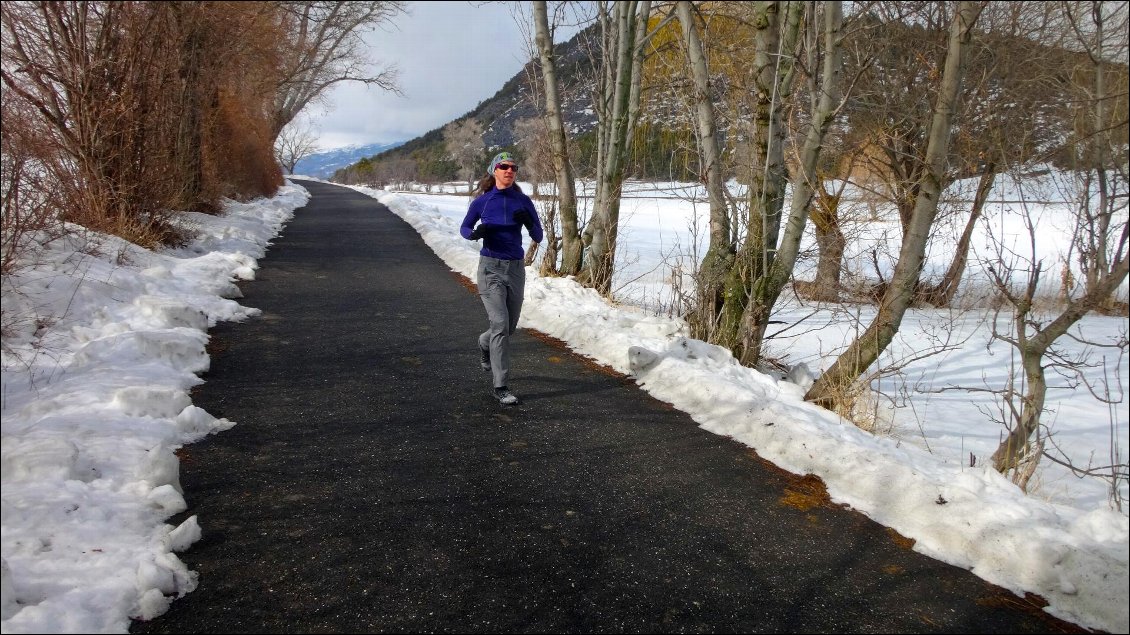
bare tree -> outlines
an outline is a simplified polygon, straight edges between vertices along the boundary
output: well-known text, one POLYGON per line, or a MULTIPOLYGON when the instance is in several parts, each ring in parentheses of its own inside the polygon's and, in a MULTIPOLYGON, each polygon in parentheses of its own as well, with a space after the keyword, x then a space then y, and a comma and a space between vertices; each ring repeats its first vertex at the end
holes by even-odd
POLYGON ((280 133, 275 143, 275 155, 281 165, 288 173, 293 174, 297 163, 310 156, 320 151, 317 141, 317 135, 308 123, 298 124, 291 122, 280 133))
POLYGON ((759 2, 753 4, 750 20, 753 26, 754 51, 751 72, 751 112, 747 130, 749 161, 742 169, 750 185, 746 201, 748 211, 743 238, 724 282, 722 306, 719 311, 713 342, 733 350, 736 357, 748 364, 756 361, 747 355, 745 328, 748 323, 747 312, 754 282, 767 273, 777 246, 788 176, 785 161, 786 128, 784 124, 786 110, 790 107, 804 3, 790 2, 759 2))
MULTIPOLYGON (((752 364, 760 360, 766 332, 772 310, 794 270, 810 207, 816 192, 824 192, 818 166, 825 138, 841 105, 841 63, 843 14, 841 2, 824 2, 822 8, 823 19, 820 35, 811 29, 807 38, 809 95, 811 99, 809 120, 804 129, 804 138, 795 175, 792 179, 792 194, 787 222, 775 253, 765 254, 768 266, 762 269, 762 278, 753 280, 742 349, 743 361, 752 364), (818 51, 822 53, 822 70, 816 74, 818 51), (819 38, 823 41, 822 49, 815 44, 819 38)), ((815 15, 808 22, 816 25, 815 15)))
MULTIPOLYGON (((1055 69, 1062 69, 1063 49, 1042 45, 1038 33, 1046 27, 1053 3, 996 2, 987 4, 978 21, 979 35, 970 45, 960 101, 959 128, 951 141, 940 188, 944 191, 956 181, 976 177, 980 180, 963 201, 938 211, 939 226, 950 217, 966 216, 953 239, 958 245, 942 278, 921 280, 915 300, 945 307, 954 300, 966 267, 970 242, 997 175, 1020 164, 1045 159, 1060 136, 1057 132, 1065 99, 1055 69)), ((945 47, 945 30, 952 2, 877 2, 873 11, 883 28, 873 30, 873 37, 850 40, 849 60, 855 65, 864 64, 858 95, 846 112, 850 125, 840 157, 860 167, 866 181, 857 183, 894 204, 904 235, 908 229, 923 178, 928 169, 925 153, 932 119, 930 96, 945 47)), ((881 295, 885 287, 881 281, 872 294, 881 295)))
POLYGON ((939 280, 924 280, 917 294, 922 301, 937 306, 948 306, 953 302, 963 278, 974 231, 983 214, 990 194, 999 174, 1045 160, 1060 136, 1056 131, 1063 120, 1063 91, 1055 70, 1063 67, 1064 55, 1060 48, 1043 45, 1045 38, 1041 35, 1054 8, 1054 3, 1010 3, 988 3, 978 23, 981 33, 973 48, 963 94, 962 131, 956 137, 947 176, 949 180, 978 176, 970 204, 957 206, 957 214, 968 213, 963 228, 958 236, 952 260, 939 280), (1041 121, 1042 125, 1033 126, 1032 121, 1041 121))
POLYGON ((1082 374, 1077 365, 1060 357, 1053 348, 1087 312, 1104 307, 1127 278, 1130 267, 1130 225, 1127 221, 1130 197, 1130 182, 1126 169, 1126 132, 1128 126, 1125 95, 1112 94, 1106 76, 1109 59, 1124 60, 1127 52, 1126 33, 1128 15, 1125 3, 1113 8, 1101 2, 1070 2, 1062 5, 1072 47, 1085 52, 1088 66, 1077 70, 1076 77, 1087 80, 1078 85, 1076 129, 1071 145, 1076 163, 1074 189, 1077 214, 1073 243, 1081 278, 1077 288, 1068 283, 1063 307, 1053 316, 1042 315, 1037 308, 1037 292, 1046 265, 1035 257, 1036 226, 1028 216, 1030 255, 1018 266, 1003 258, 989 269, 995 285, 1012 310, 1012 334, 994 334, 1015 347, 1020 354, 1024 377, 1024 393, 1013 406, 1009 432, 992 456, 995 469, 1021 480, 1032 471, 1044 448, 1038 436, 1047 390, 1046 370, 1048 365, 1082 374), (1019 285, 1012 278, 1018 273, 1025 274, 1019 285))
POLYGON ((841 402, 844 394, 843 388, 851 384, 873 363, 892 340, 897 332, 904 314, 911 304, 925 257, 925 250, 937 210, 945 171, 949 144, 952 133, 951 122, 956 108, 965 69, 966 55, 976 22, 984 5, 980 2, 961 2, 951 23, 949 41, 926 152, 928 168, 920 180, 914 210, 909 223, 891 283, 881 301, 877 315, 866 331, 854 340, 805 395, 807 399, 828 407, 847 406, 841 402))
POLYGON ((268 194, 282 181, 264 130, 263 84, 276 81, 268 50, 276 49, 278 40, 271 5, 247 3, 225 7, 210 3, 12 2, 1 5, 5 62, 0 71, 5 90, 26 103, 36 122, 39 167, 51 174, 56 193, 68 201, 59 211, 67 220, 149 245, 179 240, 178 231, 165 221, 178 209, 214 210, 221 196, 237 197, 268 194))
MULTIPOLYGON (((748 17, 753 26, 754 90, 756 97, 748 136, 755 140, 748 147, 751 193, 746 202, 746 225, 736 232, 731 225, 743 212, 724 187, 722 153, 716 110, 720 95, 712 94, 705 50, 697 31, 706 29, 706 20, 696 21, 692 3, 679 2, 675 9, 682 25, 682 39, 689 63, 685 65, 692 87, 699 155, 700 177, 705 185, 710 209, 710 247, 698 270, 696 304, 689 313, 694 334, 730 348, 746 364, 758 363, 770 312, 793 271, 814 193, 819 190, 817 166, 826 135, 842 103, 839 97, 841 90, 842 9, 838 1, 806 6, 802 3, 756 3, 748 17), (800 135, 803 139, 793 183, 794 196, 784 235, 780 236, 784 190, 789 178, 785 169, 786 113, 793 99, 792 86, 799 71, 807 77, 812 102, 800 135), (801 24, 807 25, 803 48, 799 38, 801 24), (738 249, 735 236, 744 232, 745 242, 738 249), (805 60, 794 57, 801 49, 807 54, 805 60)), ((716 21, 710 26, 724 33, 727 21, 716 21)))
MULTIPOLYGON (((1025 205, 1023 219, 1028 230, 1027 253, 1012 248, 1003 237, 994 237, 998 258, 987 267, 991 279, 1011 314, 1006 330, 994 327, 993 337, 1014 347, 1019 354, 1020 378, 1011 377, 1007 385, 999 389, 1004 407, 1006 434, 992 456, 993 465, 1000 472, 1010 474, 1016 483, 1025 487, 1045 451, 1047 435, 1041 434, 1048 385, 1047 374, 1050 370, 1076 383, 1090 387, 1099 382, 1088 375, 1094 370, 1085 360, 1069 356, 1057 347, 1057 341, 1064 336, 1083 341, 1096 348, 1113 347, 1127 348, 1127 341, 1100 342, 1083 333, 1070 333, 1072 327, 1087 313, 1102 306, 1127 277, 1126 235, 1116 244, 1110 269, 1093 272, 1097 285, 1082 284, 1079 292, 1071 297, 1056 312, 1041 311, 1041 290, 1045 283, 1046 264, 1035 256, 1037 233, 1031 210, 1025 205)), ((1088 239, 1085 231, 1076 233, 1075 240, 1080 243, 1088 239)), ((1091 389, 1097 398, 1106 399, 1099 392, 1091 389)), ((1125 204, 1117 205, 1125 212, 1125 204)))
POLYGON ((559 275, 557 266, 560 244, 558 233, 558 210, 559 198, 551 193, 547 194, 543 184, 545 180, 553 181, 556 174, 553 148, 549 137, 546 118, 542 117, 533 117, 519 120, 514 123, 515 143, 521 154, 524 178, 531 183, 533 190, 530 195, 534 201, 539 213, 545 233, 545 240, 541 243, 531 243, 525 259, 527 265, 531 266, 541 252, 539 270, 540 275, 559 275), (547 248, 541 253, 542 244, 547 248))
POLYGON ((514 142, 522 158, 522 167, 523 179, 529 181, 534 187, 530 195, 533 199, 552 198, 544 195, 544 188, 537 187, 542 183, 554 178, 555 171, 551 147, 544 118, 532 117, 514 121, 514 142))
POLYGON ((799 280, 794 283, 802 294, 813 300, 835 302, 840 300, 843 258, 847 240, 843 229, 841 215, 841 202, 848 182, 845 178, 834 191, 829 191, 824 174, 822 172, 817 178, 814 204, 811 211, 813 230, 818 252, 815 276, 811 284, 803 283, 799 280))
MULTIPOLYGON (((118 231, 140 242, 150 244, 147 224, 139 220, 152 208, 176 202, 176 193, 167 179, 149 180, 142 173, 147 168, 132 158, 130 151, 153 143, 156 137, 168 143, 167 129, 156 129, 141 117, 142 95, 154 87, 167 86, 173 53, 158 43, 144 51, 130 33, 148 17, 146 8, 104 3, 5 3, 2 7, 5 64, 0 69, 5 88, 29 106, 23 110, 41 117, 40 133, 43 166, 53 174, 55 184, 74 208, 63 211, 67 220, 105 231, 118 231), (133 64, 143 54, 150 56, 150 72, 141 74, 133 64), (145 191, 137 187, 145 181, 145 191), (123 63, 108 64, 115 59, 123 63)), ((154 210, 163 218, 165 212, 154 210)))
MULTIPOLYGON (((561 225, 561 263, 557 271, 564 275, 575 275, 580 272, 583 259, 583 246, 580 233, 575 185, 561 110, 562 106, 557 77, 554 47, 554 30, 549 21, 546 1, 533 2, 533 12, 536 43, 545 91, 545 116, 548 138, 551 145, 557 195, 556 209, 561 225)), ((556 267, 557 247, 551 236, 547 243, 546 268, 556 267)))
POLYGON ((355 81, 387 90, 397 91, 397 72, 395 67, 386 67, 375 74, 367 72, 366 48, 362 36, 373 29, 388 24, 404 11, 405 3, 394 1, 358 1, 342 2, 319 0, 277 2, 284 25, 291 39, 282 50, 282 76, 277 86, 272 121, 272 132, 275 137, 312 101, 323 95, 328 88, 340 82, 355 81))
POLYGON ((687 1, 676 2, 676 13, 680 22, 688 60, 687 68, 694 87, 693 101, 696 115, 696 136, 700 161, 700 179, 705 183, 709 207, 709 247, 698 269, 696 299, 690 321, 695 335, 707 339, 712 332, 715 319, 723 305, 723 283, 734 262, 733 234, 730 223, 731 216, 730 199, 725 189, 721 147, 714 109, 714 97, 710 88, 710 78, 705 51, 698 33, 700 28, 694 15, 693 4, 687 1))
POLYGON ((466 180, 473 190, 475 180, 481 175, 483 168, 485 147, 482 124, 475 117, 469 117, 465 119, 450 122, 443 129, 443 138, 447 155, 452 158, 458 167, 459 178, 466 180))
POLYGON ((596 181, 592 215, 581 236, 587 250, 578 280, 603 294, 609 294, 614 269, 621 194, 628 164, 628 160, 639 118, 643 63, 650 38, 674 17, 667 16, 654 26, 650 26, 651 2, 645 1, 598 3, 598 20, 601 27, 601 67, 593 100, 598 119, 597 136, 596 181))
MULTIPOLYGON (((24 262, 24 256, 36 244, 48 242, 52 236, 62 235, 66 230, 59 213, 64 204, 58 198, 57 189, 51 181, 51 171, 43 169, 42 157, 51 153, 42 147, 44 134, 42 124, 26 101, 15 96, 7 89, 0 92, 0 107, 2 111, 3 133, 0 137, 0 274, 6 275, 12 272, 24 262)), ((5 318, 0 324, 0 330, 7 330, 9 317, 4 306, 5 318)))

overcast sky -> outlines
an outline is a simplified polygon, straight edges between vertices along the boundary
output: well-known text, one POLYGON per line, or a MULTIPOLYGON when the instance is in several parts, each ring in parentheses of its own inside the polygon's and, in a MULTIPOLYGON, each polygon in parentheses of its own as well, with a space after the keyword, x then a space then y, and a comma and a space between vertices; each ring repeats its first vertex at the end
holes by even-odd
MULTIPOLYGON (((521 69, 528 56, 523 27, 518 26, 515 11, 529 15, 529 2, 408 2, 408 14, 396 18, 395 25, 376 30, 365 37, 371 46, 370 59, 383 65, 394 64, 399 68, 402 96, 352 82, 340 84, 331 90, 324 105, 311 105, 306 116, 319 134, 322 150, 355 144, 386 143, 410 140, 469 112, 481 101, 492 96, 521 69)), ((577 29, 567 29, 556 36, 558 41, 571 37, 577 29)))

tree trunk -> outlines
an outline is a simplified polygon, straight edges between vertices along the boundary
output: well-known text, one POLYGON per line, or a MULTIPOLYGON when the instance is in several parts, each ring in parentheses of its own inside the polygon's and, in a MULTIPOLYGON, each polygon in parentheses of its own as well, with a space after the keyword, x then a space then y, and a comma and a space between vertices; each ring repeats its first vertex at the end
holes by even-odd
POLYGON ((610 83, 604 87, 612 93, 598 96, 604 109, 609 99, 611 109, 598 121, 598 135, 602 138, 600 158, 597 168, 597 187, 592 217, 585 231, 585 242, 589 249, 578 281, 605 295, 610 293, 614 268, 621 193, 628 157, 631 125, 638 117, 640 81, 642 48, 637 40, 638 34, 645 29, 650 9, 650 1, 638 2, 618 2, 613 7, 616 52, 610 83))
POLYGON ((937 307, 950 306, 959 288, 968 260, 968 254, 976 224, 983 213, 984 206, 995 181, 996 165, 989 164, 981 175, 971 210, 964 229, 957 243, 953 259, 941 280, 936 286, 923 292, 921 300, 937 307))
MULTIPOLYGON (((998 447, 991 457, 995 469, 999 472, 1004 473, 1018 467, 1029 458, 1030 445, 1027 441, 1038 428, 1045 402, 1047 385, 1041 361, 1045 351, 1022 347, 1021 352, 1022 363, 1027 387, 1015 425, 998 447)), ((1022 324, 1017 328, 1024 328, 1022 324)))
POLYGON ((761 360, 765 334, 772 309, 792 274, 798 256, 810 205, 816 190, 821 188, 817 167, 826 134, 832 123, 840 98, 842 3, 837 1, 824 2, 824 57, 818 97, 813 102, 811 120, 800 155, 800 172, 793 180, 793 191, 788 221, 777 252, 763 272, 764 280, 755 282, 750 300, 742 359, 743 363, 753 366, 761 360))
POLYGON ((857 338, 826 372, 821 376, 807 393, 805 398, 828 408, 849 406, 844 401, 847 386, 854 382, 878 357, 889 344, 900 327, 902 318, 912 302, 924 260, 925 250, 937 210, 946 167, 946 160, 951 134, 952 117, 956 106, 964 73, 966 53, 972 37, 972 29, 983 7, 982 3, 962 1, 951 25, 948 47, 940 90, 934 110, 926 156, 927 172, 922 180, 914 211, 890 285, 883 297, 877 315, 867 330, 857 338))
POLYGON ((546 247, 539 269, 539 274, 543 276, 558 275, 560 271, 557 266, 561 240, 556 234, 555 218, 557 214, 557 201, 552 200, 544 222, 544 240, 546 247))
POLYGON ((839 222, 838 209, 841 193, 832 194, 826 191, 821 183, 817 192, 819 201, 812 212, 814 232, 819 254, 815 279, 807 296, 812 300, 835 302, 839 300, 843 257, 846 246, 846 240, 839 222))
POLYGON ((753 72, 757 90, 755 110, 750 133, 754 150, 750 174, 749 209, 745 240, 735 257, 724 286, 723 302, 713 343, 729 348, 739 360, 744 357, 743 339, 746 311, 754 283, 767 270, 776 248, 787 177, 787 170, 784 163, 784 133, 783 118, 785 97, 790 94, 794 71, 792 60, 804 3, 758 2, 754 23, 756 47, 753 72))
MULTIPOLYGON (((558 271, 565 275, 574 275, 579 272, 582 264, 583 250, 579 229, 575 183, 568 154, 567 141, 563 124, 553 48, 552 34, 549 29, 546 2, 542 0, 533 3, 536 38, 546 95, 546 111, 557 189, 558 210, 562 227, 561 246, 562 262, 558 271)), ((552 227, 542 270, 555 270, 558 250, 553 241, 552 227)))
POLYGON ((688 1, 679 1, 676 6, 689 58, 688 71, 694 86, 694 101, 696 112, 696 129, 700 162, 700 180, 705 183, 709 206, 710 243, 699 269, 695 307, 690 321, 693 337, 709 340, 723 303, 723 285, 727 271, 733 266, 733 247, 730 223, 730 210, 725 197, 721 158, 713 103, 709 87, 709 76, 705 56, 692 13, 694 5, 688 1))
MULTIPOLYGON (((1091 159, 1092 165, 1088 167, 1088 176, 1093 169, 1098 182, 1099 210, 1107 210, 1109 186, 1107 182, 1106 161, 1107 147, 1117 147, 1110 143, 1105 102, 1107 96, 1104 63, 1093 63, 1094 75, 1094 107, 1093 128, 1096 139, 1092 143, 1093 155, 1091 159)), ((1086 257, 1094 263, 1093 267, 1084 267, 1088 285, 1093 287, 1098 281, 1094 273, 1108 270, 1107 251, 1099 241, 1092 241, 1086 257)), ((1093 59, 1103 60, 1103 21, 1101 3, 1092 14, 1095 22, 1096 31, 1095 35, 1096 49, 1093 59)), ((1098 227, 1089 231, 1092 237, 1108 237, 1110 214, 1098 214, 1098 227)), ((1088 227, 1094 227, 1095 221, 1092 215, 1087 214, 1088 227)))

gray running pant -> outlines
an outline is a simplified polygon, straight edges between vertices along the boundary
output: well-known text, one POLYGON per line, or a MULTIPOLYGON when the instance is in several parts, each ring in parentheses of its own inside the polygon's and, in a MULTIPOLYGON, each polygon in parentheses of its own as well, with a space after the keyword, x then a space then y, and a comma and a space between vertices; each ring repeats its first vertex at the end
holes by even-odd
POLYGON ((482 351, 489 351, 494 388, 508 386, 509 370, 509 338, 516 330, 524 298, 525 269, 524 260, 504 260, 480 255, 477 276, 478 291, 487 313, 489 328, 479 336, 479 346, 482 351))

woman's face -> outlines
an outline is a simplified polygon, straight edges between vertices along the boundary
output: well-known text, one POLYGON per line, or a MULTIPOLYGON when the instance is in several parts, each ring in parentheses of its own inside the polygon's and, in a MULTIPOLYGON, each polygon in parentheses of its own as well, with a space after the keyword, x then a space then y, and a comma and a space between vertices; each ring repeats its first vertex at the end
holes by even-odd
POLYGON ((498 189, 504 189, 512 185, 516 179, 517 165, 511 161, 503 161, 497 165, 494 171, 495 182, 498 189))

